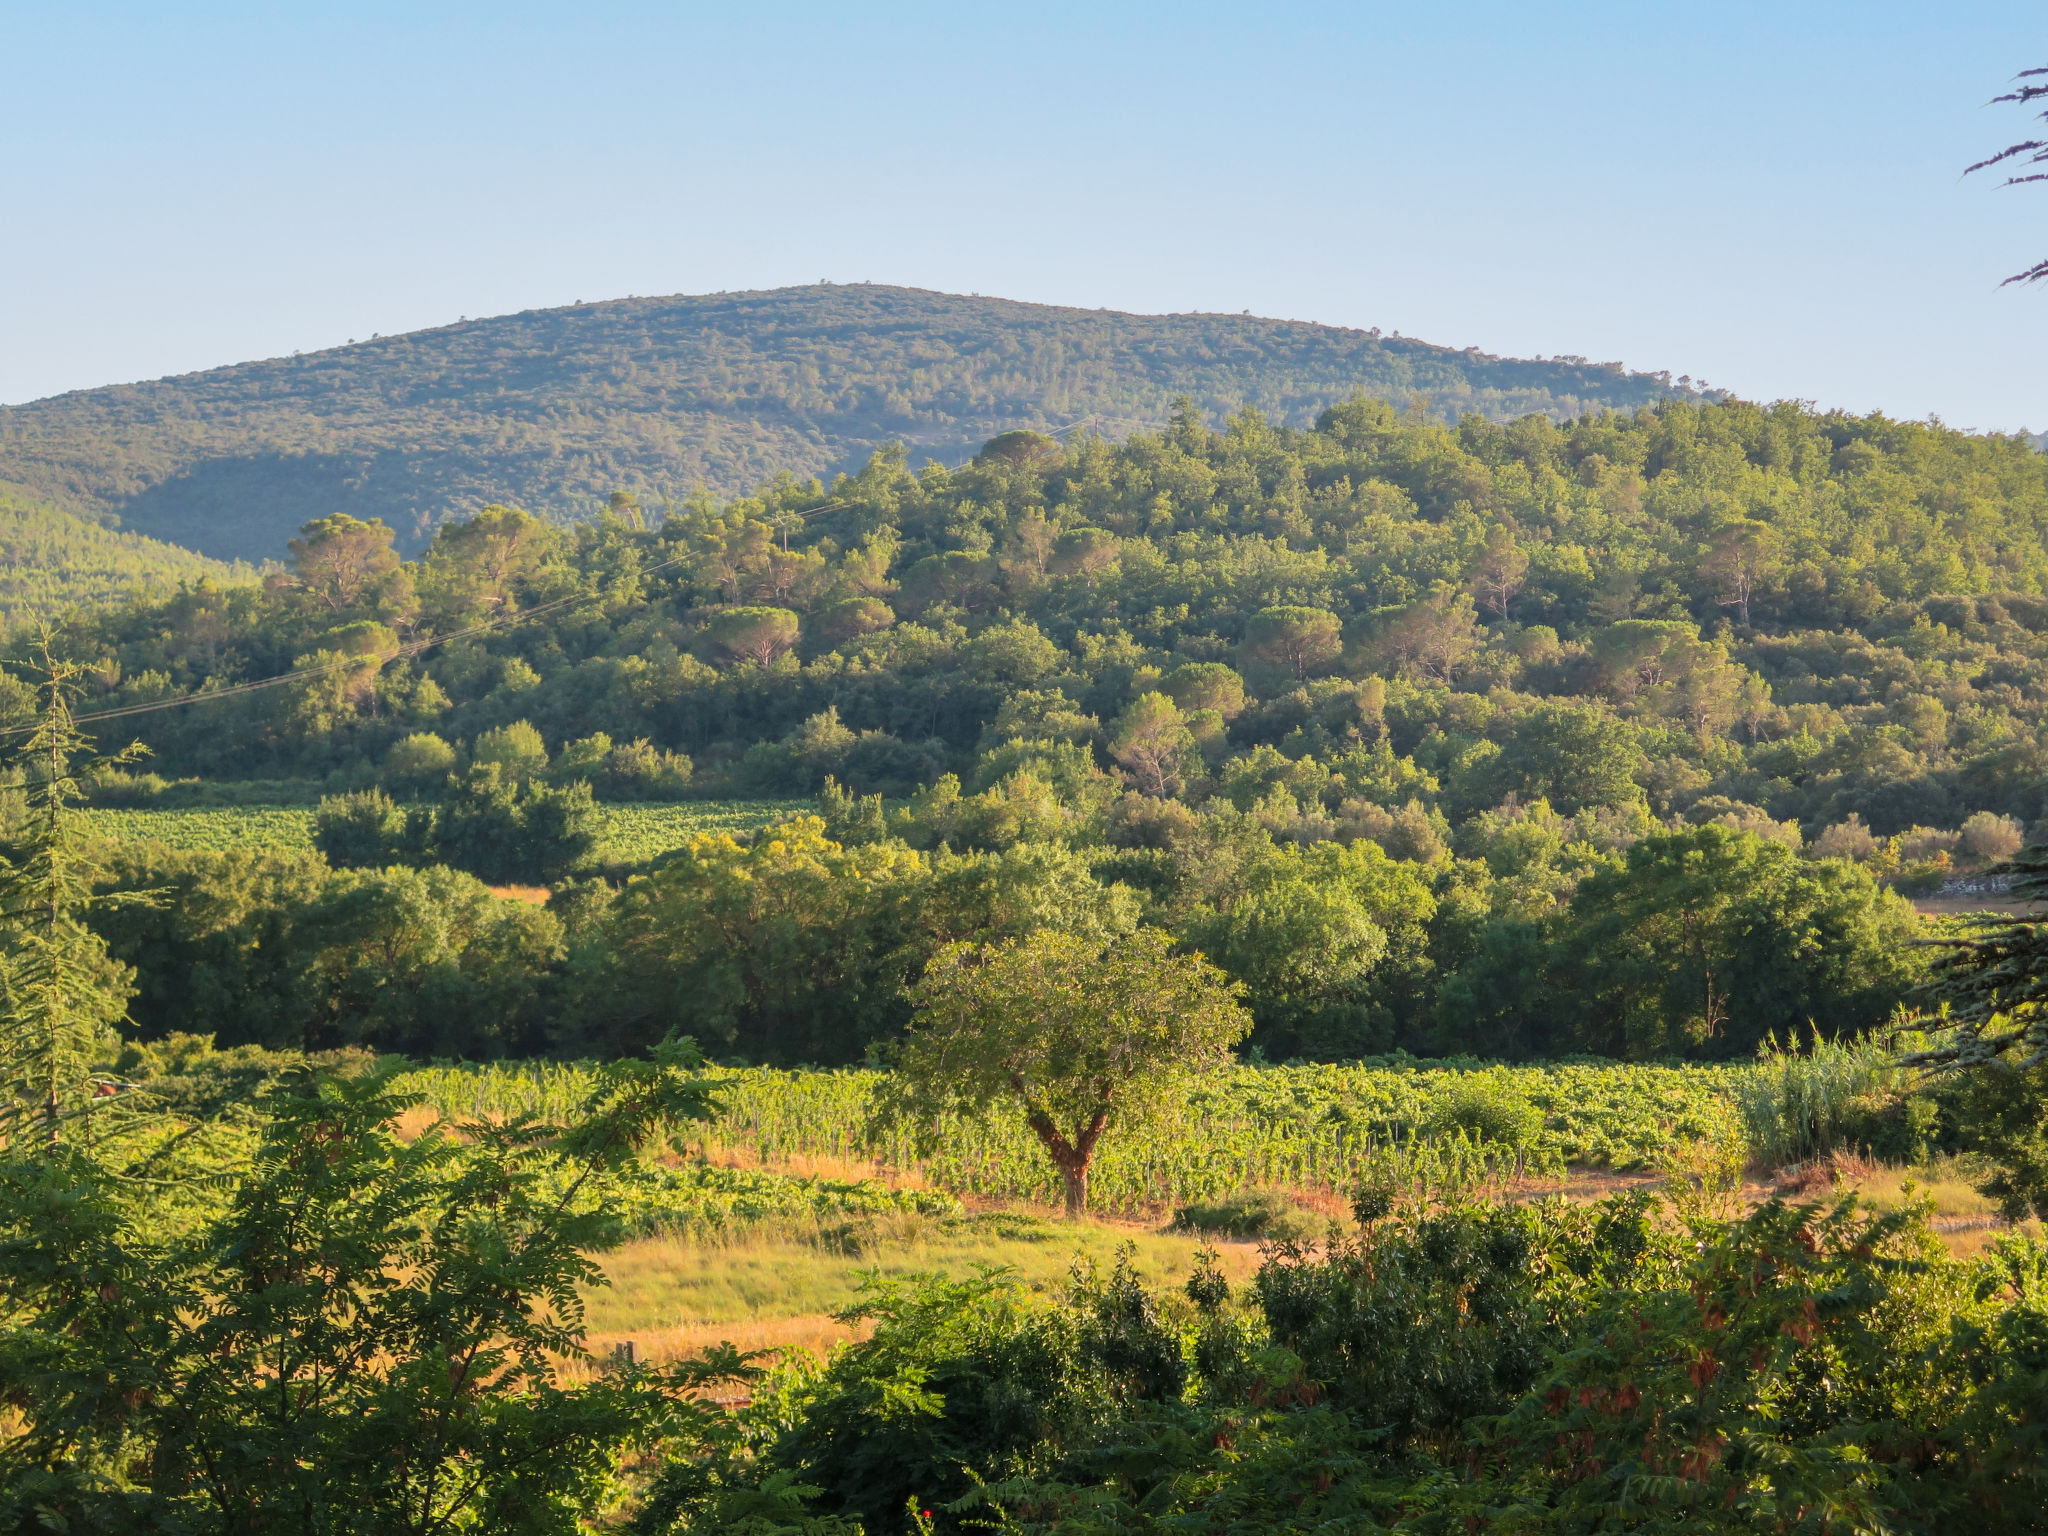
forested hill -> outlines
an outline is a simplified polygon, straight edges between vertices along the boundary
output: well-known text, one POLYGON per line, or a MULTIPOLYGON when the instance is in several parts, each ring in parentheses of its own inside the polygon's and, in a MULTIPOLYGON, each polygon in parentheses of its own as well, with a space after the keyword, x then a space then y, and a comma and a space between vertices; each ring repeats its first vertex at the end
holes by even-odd
POLYGON ((52 618, 73 606, 89 606, 133 595, 148 598, 164 596, 182 584, 207 579, 222 582, 254 580, 254 569, 217 561, 184 549, 74 516, 0 484, 0 630, 13 631, 38 618, 52 618))
POLYGON ((921 457, 956 463, 1004 428, 1061 426, 1093 415, 1108 436, 1163 424, 1174 398, 1185 393, 1212 419, 1247 406, 1294 427, 1357 391, 1424 406, 1436 418, 1575 415, 1590 407, 1630 408, 1677 392, 1668 378, 1575 359, 1524 361, 1336 327, 1231 315, 1136 316, 876 285, 824 285, 759 292, 627 299, 525 312, 158 381, 95 389, 0 409, 0 476, 87 515, 115 515, 131 529, 228 559, 278 556, 299 524, 336 511, 383 519, 414 549, 446 518, 507 501, 555 518, 586 514, 614 489, 631 489, 653 508, 700 488, 734 495, 783 470, 804 476, 857 467, 879 444, 899 438, 921 457))

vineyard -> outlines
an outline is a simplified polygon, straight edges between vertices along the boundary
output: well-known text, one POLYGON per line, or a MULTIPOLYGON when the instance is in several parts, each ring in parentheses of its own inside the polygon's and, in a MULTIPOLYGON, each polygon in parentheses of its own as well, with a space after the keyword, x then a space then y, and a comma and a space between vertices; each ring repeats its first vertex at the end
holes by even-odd
MULTIPOLYGON (((1239 1066, 1204 1081, 1168 1116, 1103 1143, 1091 1179, 1093 1197, 1103 1208, 1136 1211, 1268 1187, 1343 1195, 1374 1178, 1427 1187, 1468 1188, 1563 1173, 1568 1166, 1625 1172, 1655 1168, 1688 1150, 1743 1161, 1774 1144, 1785 1099, 1812 1092, 1832 1057, 1802 1071, 1777 1064, 1713 1066, 1583 1065, 1445 1070, 1403 1065, 1239 1066)), ((721 1070, 722 1113, 704 1135, 702 1151, 765 1169, 808 1158, 870 1164, 960 1195, 1050 1201, 1058 1186, 1044 1153, 1017 1115, 946 1121, 928 1141, 874 1115, 875 1071, 721 1070)), ((576 1064, 530 1064, 422 1068, 403 1074, 398 1086, 454 1116, 568 1115, 589 1091, 589 1072, 576 1064)), ((1856 1091, 1878 1070, 1872 1060, 1836 1061, 1820 1092, 1856 1091)))
MULTIPOLYGON (((90 827, 104 837, 121 840, 151 840, 179 849, 219 851, 237 848, 311 849, 315 814, 310 807, 240 806, 192 808, 93 808, 83 813, 90 827)), ((682 803, 617 803, 602 805, 603 834, 597 857, 606 864, 637 864, 682 846, 700 832, 748 832, 790 813, 788 802, 731 800, 682 803)))

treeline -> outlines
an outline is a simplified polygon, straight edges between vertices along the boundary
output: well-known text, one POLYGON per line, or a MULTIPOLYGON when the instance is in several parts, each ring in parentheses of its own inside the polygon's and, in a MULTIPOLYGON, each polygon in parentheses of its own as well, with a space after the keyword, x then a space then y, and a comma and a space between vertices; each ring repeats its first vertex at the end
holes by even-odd
POLYGON ((1207 956, 1244 987, 1256 1027, 1248 1046, 1266 1059, 1339 1059, 1380 1052, 1709 1057, 1749 1054, 1767 1034, 1858 1033, 1883 1023, 1923 974, 1912 909, 1849 861, 1803 862, 1781 844, 1720 826, 1651 832, 1622 856, 1594 857, 1562 899, 1539 878, 1492 876, 1487 865, 1396 861, 1371 842, 1278 843, 1249 815, 1217 812, 1177 849, 1078 849, 1047 839, 978 853, 917 846, 862 824, 858 803, 838 802, 834 821, 799 817, 744 841, 710 835, 621 887, 596 878, 560 882, 545 906, 498 899, 475 877, 447 867, 332 869, 317 854, 178 852, 140 842, 117 848, 106 890, 154 894, 100 907, 91 922, 136 981, 129 1015, 144 1036, 210 1032, 223 1044, 318 1050, 357 1046, 427 1057, 623 1056, 686 1029, 722 1057, 781 1063, 854 1063, 902 1036, 925 963, 949 943, 1002 941, 1049 930, 1107 944, 1147 927, 1207 956))

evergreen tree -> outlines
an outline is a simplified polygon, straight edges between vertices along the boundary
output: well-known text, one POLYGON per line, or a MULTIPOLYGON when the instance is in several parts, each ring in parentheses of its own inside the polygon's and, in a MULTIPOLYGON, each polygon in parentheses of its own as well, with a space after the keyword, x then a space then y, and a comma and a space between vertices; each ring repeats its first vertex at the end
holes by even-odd
POLYGON ((93 892, 102 867, 73 808, 82 797, 80 769, 118 766, 134 759, 135 749, 105 759, 90 756, 91 743, 74 725, 71 703, 80 669, 56 661, 46 640, 35 673, 39 698, 37 719, 16 755, 26 780, 28 813, 9 858, 0 858, 0 1096, 0 1135, 13 1142, 32 1136, 53 1146, 91 1126, 118 1095, 118 1084, 97 1071, 118 1043, 114 1027, 125 1015, 134 973, 111 958, 104 941, 86 925, 86 916, 101 900, 93 892))
MULTIPOLYGON (((2048 920, 2039 913, 1976 913, 1960 935, 1940 941, 1945 951, 1937 961, 1930 990, 1937 1002, 1946 1004, 1952 1034, 1942 1045, 1915 1058, 1921 1064, 1957 1067, 1981 1067, 1996 1063, 2024 1071, 2048 1064, 2048 920)), ((2029 844, 2006 866, 2013 878, 2009 893, 2015 902, 2048 902, 2048 839, 2029 844)))
MULTIPOLYGON (((1937 962, 1930 992, 1946 1009, 1947 1029, 1935 1047, 1907 1057, 1905 1064, 1931 1068, 1958 1080, 1948 1097, 1964 1146, 1988 1158, 1994 1170, 1979 1188, 1997 1200, 2008 1219, 2048 1214, 2048 921, 2035 914, 1977 914, 1962 934, 1942 941, 1945 951, 1937 962)), ((2007 867, 2013 875, 2012 897, 2027 904, 2048 900, 2048 841, 2036 841, 2022 850, 2007 867)))

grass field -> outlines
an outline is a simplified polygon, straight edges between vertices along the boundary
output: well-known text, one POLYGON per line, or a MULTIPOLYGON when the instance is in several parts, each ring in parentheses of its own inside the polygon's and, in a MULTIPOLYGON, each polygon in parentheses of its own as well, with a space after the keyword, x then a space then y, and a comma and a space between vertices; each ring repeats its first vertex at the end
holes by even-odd
MULTIPOLYGON (((89 824, 102 835, 119 840, 153 840, 181 849, 221 850, 240 847, 311 849, 315 813, 311 807, 253 806, 166 809, 134 808, 90 808, 84 814, 89 824)), ((638 862, 682 846, 700 832, 751 831, 774 820, 812 809, 809 802, 763 801, 710 801, 677 803, 614 803, 601 806, 606 825, 598 856, 608 862, 638 862)))
POLYGON ((1204 1247, 1219 1254, 1218 1265, 1234 1283, 1250 1275, 1258 1263, 1257 1245, 1159 1231, 1146 1224, 1096 1219, 1073 1224, 992 1212, 952 1222, 910 1218, 875 1223, 861 1233, 852 1251, 831 1232, 771 1226, 719 1240, 664 1235, 628 1243, 602 1259, 608 1284, 586 1293, 589 1348, 601 1356, 629 1340, 644 1359, 675 1359, 727 1340, 743 1349, 801 1348, 821 1354, 856 1331, 832 1315, 854 1304, 865 1277, 899 1279, 928 1274, 964 1276, 981 1267, 1014 1269, 1033 1289, 1052 1291, 1067 1285, 1077 1264, 1108 1267, 1127 1244, 1135 1272, 1155 1286, 1176 1287, 1185 1281, 1204 1247))

